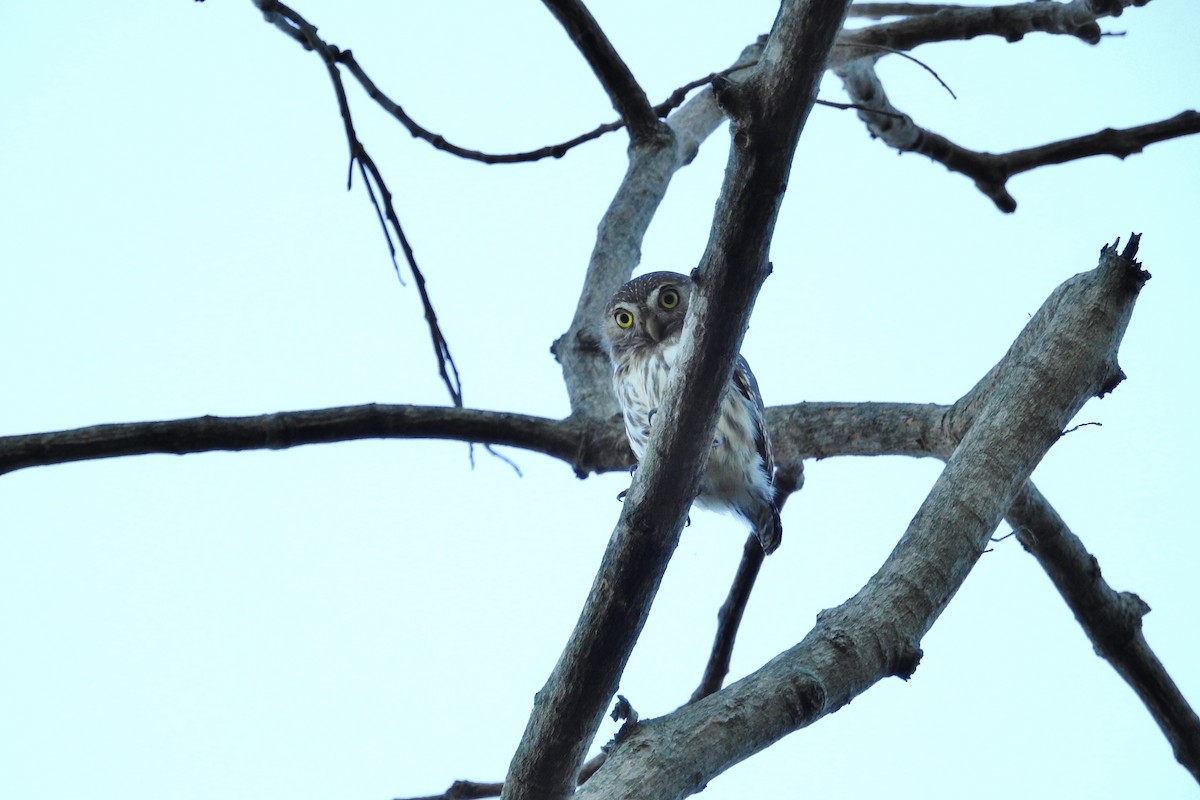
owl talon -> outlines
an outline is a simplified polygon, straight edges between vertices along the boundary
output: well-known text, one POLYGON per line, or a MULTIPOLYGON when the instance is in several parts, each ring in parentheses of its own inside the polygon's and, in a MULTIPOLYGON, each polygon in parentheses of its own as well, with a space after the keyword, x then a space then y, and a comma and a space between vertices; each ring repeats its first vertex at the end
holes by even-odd
POLYGON ((620 491, 616 497, 619 502, 623 502, 629 490, 620 491))
POLYGON ((647 429, 652 423, 653 417, 657 412, 659 408, 655 407, 649 410, 647 417, 647 429))

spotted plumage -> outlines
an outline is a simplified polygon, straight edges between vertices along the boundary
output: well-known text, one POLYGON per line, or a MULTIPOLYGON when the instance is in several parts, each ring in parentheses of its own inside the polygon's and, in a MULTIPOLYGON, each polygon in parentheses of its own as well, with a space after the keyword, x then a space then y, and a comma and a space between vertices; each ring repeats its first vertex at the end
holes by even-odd
MULTIPOLYGON (((680 337, 689 305, 693 282, 687 276, 669 272, 653 272, 630 281, 617 290, 607 306, 602 330, 613 367, 614 390, 621 407, 626 430, 634 455, 641 461, 649 439, 651 425, 679 351, 680 337)), ((755 378, 746 360, 739 355, 730 383, 723 396, 712 449, 696 502, 702 507, 735 513, 751 526, 767 554, 779 547, 782 532, 772 484, 774 464, 763 412, 764 406, 755 378)))

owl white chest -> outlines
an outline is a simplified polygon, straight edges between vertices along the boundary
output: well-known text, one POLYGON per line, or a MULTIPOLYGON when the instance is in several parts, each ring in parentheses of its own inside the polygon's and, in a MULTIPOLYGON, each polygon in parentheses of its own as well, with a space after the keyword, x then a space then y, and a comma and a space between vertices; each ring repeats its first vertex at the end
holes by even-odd
POLYGON ((642 459, 649 438, 651 414, 660 405, 667 381, 677 356, 679 346, 677 342, 654 348, 639 348, 631 350, 626 358, 614 367, 613 379, 615 391, 623 412, 623 419, 632 449, 638 460, 642 459))

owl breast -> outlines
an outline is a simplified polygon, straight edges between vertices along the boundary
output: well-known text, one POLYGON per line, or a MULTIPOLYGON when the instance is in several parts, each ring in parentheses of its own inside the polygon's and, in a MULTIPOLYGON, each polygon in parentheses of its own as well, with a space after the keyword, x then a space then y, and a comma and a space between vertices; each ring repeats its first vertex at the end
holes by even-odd
POLYGON ((654 347, 633 348, 614 368, 613 379, 615 392, 623 412, 623 419, 632 450, 640 463, 649 439, 651 412, 659 407, 672 368, 678 351, 678 341, 654 347))

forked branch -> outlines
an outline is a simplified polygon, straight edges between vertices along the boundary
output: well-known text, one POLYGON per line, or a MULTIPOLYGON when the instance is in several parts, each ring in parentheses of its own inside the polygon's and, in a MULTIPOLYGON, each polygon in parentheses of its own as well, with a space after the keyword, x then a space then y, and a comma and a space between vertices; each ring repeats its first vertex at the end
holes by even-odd
POLYGON ((380 171, 357 135, 339 66, 341 54, 338 48, 326 42, 319 36, 315 27, 290 7, 275 0, 253 0, 266 19, 311 50, 318 53, 325 64, 334 89, 342 119, 350 155, 347 189, 351 188, 351 176, 357 166, 379 221, 396 275, 400 278, 399 266, 396 260, 396 242, 400 247, 417 287, 438 366, 439 374, 456 407, 463 405, 461 380, 447 341, 441 329, 426 286, 425 278, 416 261, 415 255, 401 224, 394 206, 391 193, 380 171))
POLYGON ((1200 132, 1200 113, 1188 110, 1166 120, 1125 129, 1108 129, 1087 135, 1002 154, 994 154, 967 149, 940 135, 918 125, 891 103, 874 68, 874 56, 838 66, 835 70, 849 95, 860 108, 859 116, 866 124, 870 132, 898 151, 918 153, 972 179, 979 190, 993 201, 1000 210, 1010 214, 1018 205, 1007 189, 1007 181, 1015 175, 1048 165, 1065 163, 1097 155, 1111 155, 1121 158, 1140 152, 1148 145, 1200 132))

